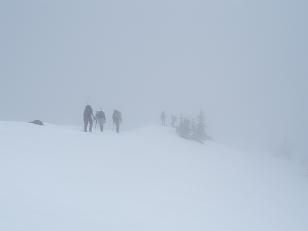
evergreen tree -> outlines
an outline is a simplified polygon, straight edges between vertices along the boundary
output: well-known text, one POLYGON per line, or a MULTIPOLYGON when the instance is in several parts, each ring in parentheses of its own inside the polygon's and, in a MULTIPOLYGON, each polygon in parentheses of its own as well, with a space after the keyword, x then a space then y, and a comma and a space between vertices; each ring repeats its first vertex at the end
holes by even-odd
POLYGON ((184 138, 188 139, 192 136, 191 135, 190 120, 186 118, 182 118, 181 117, 180 122, 176 130, 179 135, 184 138))
POLYGON ((191 139, 202 143, 206 140, 210 138, 209 137, 206 132, 205 117, 203 111, 200 111, 200 112, 196 119, 190 120, 186 118, 181 117, 177 127, 176 126, 176 131, 178 135, 182 137, 187 139, 191 139))
POLYGON ((195 119, 192 119, 191 124, 191 138, 193 139, 197 139, 197 125, 195 119))
POLYGON ((176 127, 177 117, 174 115, 172 115, 171 118, 171 127, 176 127))
POLYGON ((197 123, 195 132, 194 137, 194 138, 199 140, 201 141, 206 140, 208 136, 207 135, 205 130, 206 128, 205 121, 205 117, 203 111, 201 110, 197 118, 197 123))

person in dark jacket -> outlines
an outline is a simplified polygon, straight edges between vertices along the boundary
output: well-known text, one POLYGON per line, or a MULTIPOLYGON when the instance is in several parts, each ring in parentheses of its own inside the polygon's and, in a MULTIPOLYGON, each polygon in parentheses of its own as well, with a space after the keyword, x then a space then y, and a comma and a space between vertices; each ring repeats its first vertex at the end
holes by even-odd
POLYGON ((92 107, 90 105, 86 105, 86 107, 85 107, 83 116, 84 120, 84 132, 88 132, 87 131, 89 125, 89 131, 92 132, 93 123, 93 119, 95 118, 94 116, 92 107))
POLYGON ((112 118, 113 120, 113 124, 116 125, 116 132, 119 133, 120 128, 120 124, 122 121, 122 116, 120 111, 116 110, 114 110, 112 118))
POLYGON ((103 132, 104 126, 105 121, 106 123, 106 118, 105 113, 101 110, 99 111, 97 111, 95 115, 96 123, 98 123, 100 127, 100 131, 103 132))

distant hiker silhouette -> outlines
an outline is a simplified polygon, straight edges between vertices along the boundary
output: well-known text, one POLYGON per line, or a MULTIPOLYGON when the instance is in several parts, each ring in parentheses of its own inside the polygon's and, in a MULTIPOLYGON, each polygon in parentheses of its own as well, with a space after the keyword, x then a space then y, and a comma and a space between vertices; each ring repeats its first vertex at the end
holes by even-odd
POLYGON ((103 132, 104 126, 105 121, 106 123, 106 118, 105 113, 101 110, 99 111, 97 111, 95 115, 96 123, 97 126, 97 122, 98 123, 100 127, 100 131, 103 132))
POLYGON ((162 126, 166 126, 166 114, 164 110, 161 114, 160 118, 161 120, 162 126))
POLYGON ((93 123, 93 119, 95 118, 93 114, 93 110, 91 106, 90 105, 86 105, 85 109, 84 110, 83 116, 84 120, 84 132, 88 132, 87 131, 89 125, 89 131, 92 132, 93 123))
POLYGON ((116 110, 114 110, 112 118, 113 119, 113 123, 116 127, 116 132, 119 133, 120 128, 120 124, 122 121, 122 116, 120 111, 116 110))

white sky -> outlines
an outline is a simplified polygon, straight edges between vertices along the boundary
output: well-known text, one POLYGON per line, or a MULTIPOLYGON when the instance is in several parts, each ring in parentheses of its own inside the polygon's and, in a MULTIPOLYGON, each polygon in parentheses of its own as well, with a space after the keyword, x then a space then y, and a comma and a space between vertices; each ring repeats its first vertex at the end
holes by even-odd
POLYGON ((64 0, 34 0, 22 1, 0 1, 0 78, 1 82, 0 99, 0 120, 20 120, 27 121, 36 119, 63 124, 80 124, 85 103, 89 102, 95 108, 102 107, 109 116, 115 107, 123 111, 126 128, 156 123, 162 110, 179 114, 197 113, 202 107, 207 115, 209 129, 215 138, 230 142, 268 146, 278 143, 286 136, 298 152, 306 153, 305 140, 308 134, 308 92, 307 68, 308 54, 308 15, 308 2, 304 0, 217 0, 213 1, 197 0, 156 0, 150 1, 140 0, 88 1, 64 0))

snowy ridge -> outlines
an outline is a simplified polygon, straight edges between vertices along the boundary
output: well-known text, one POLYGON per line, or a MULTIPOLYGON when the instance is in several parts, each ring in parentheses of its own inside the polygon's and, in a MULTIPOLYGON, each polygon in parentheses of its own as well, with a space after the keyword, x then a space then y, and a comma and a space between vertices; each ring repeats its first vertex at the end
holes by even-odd
POLYGON ((104 133, 82 133, 79 128, 57 126, 48 124, 42 127, 31 124, 18 122, 0 122, 0 180, 1 184, 0 197, 0 230, 10 231, 21 230, 25 231, 110 230, 175 230, 248 231, 286 230, 295 231, 308 230, 308 181, 300 169, 287 161, 277 159, 263 154, 253 155, 233 150, 213 142, 208 142, 204 145, 179 138, 170 128, 150 127, 116 134, 108 130, 104 133))

